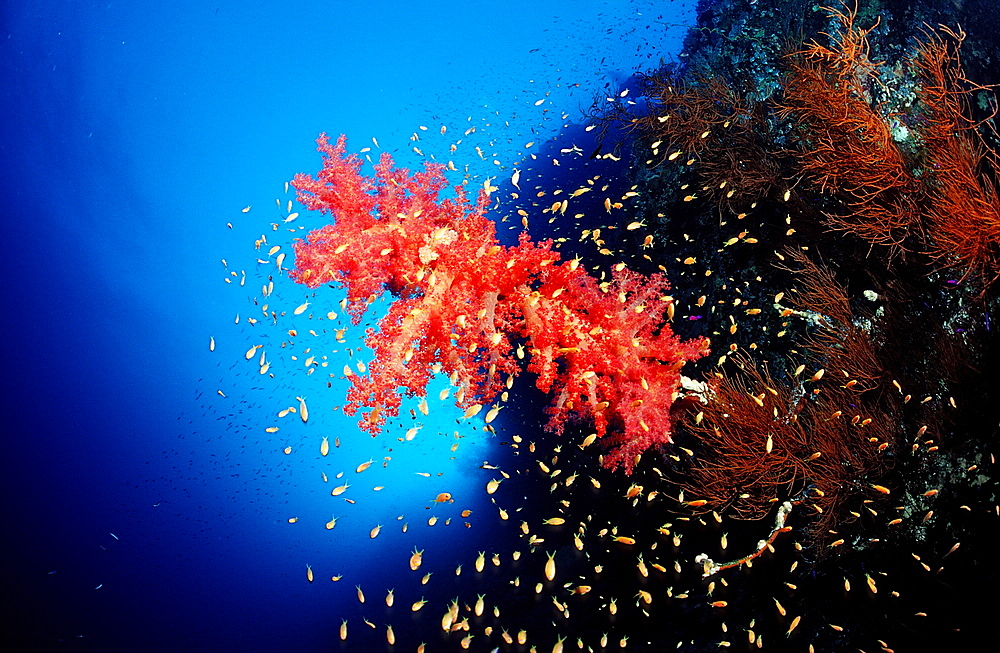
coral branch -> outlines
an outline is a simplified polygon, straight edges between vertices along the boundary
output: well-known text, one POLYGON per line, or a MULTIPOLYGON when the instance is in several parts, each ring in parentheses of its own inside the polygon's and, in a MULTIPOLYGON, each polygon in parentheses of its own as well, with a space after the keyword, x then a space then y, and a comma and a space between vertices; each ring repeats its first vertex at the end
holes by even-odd
POLYGON ((726 562, 715 562, 706 554, 702 553, 695 557, 695 562, 703 566, 703 579, 714 575, 726 569, 743 565, 750 565, 754 559, 758 557, 768 550, 773 551, 772 545, 778 535, 792 529, 784 525, 794 506, 790 501, 785 501, 780 506, 776 515, 774 526, 767 539, 759 541, 755 550, 749 554, 738 559, 726 562))
POLYGON ((914 209, 911 193, 915 183, 902 152, 893 140, 890 126, 880 106, 873 106, 870 86, 877 81, 874 63, 869 60, 868 35, 874 27, 864 31, 855 26, 853 12, 827 9, 841 26, 838 33, 827 35, 832 44, 824 46, 814 41, 790 57, 790 72, 785 80, 778 115, 793 120, 799 136, 799 148, 796 152, 801 174, 823 193, 843 194, 846 212, 828 214, 827 223, 832 229, 850 232, 871 243, 900 248, 912 229, 918 226, 919 212, 914 209))
POLYGON ((931 255, 947 265, 958 265, 965 268, 965 274, 979 275, 987 285, 1000 276, 1000 198, 998 194, 995 158, 983 156, 985 148, 969 117, 968 96, 974 91, 983 89, 964 80, 959 54, 962 36, 949 31, 953 39, 947 43, 939 34, 931 33, 919 48, 914 63, 922 80, 917 92, 926 113, 919 131, 926 143, 928 176, 928 218, 933 236, 931 255))
POLYGON ((691 429, 698 435, 701 452, 693 462, 685 490, 704 498, 716 509, 731 507, 738 517, 757 520, 769 512, 773 503, 795 494, 815 512, 814 533, 821 539, 838 514, 837 508, 861 487, 860 480, 884 473, 885 459, 882 452, 898 440, 896 412, 893 402, 878 391, 882 371, 868 334, 854 323, 845 292, 830 272, 798 252, 788 251, 788 269, 800 277, 795 314, 809 319, 810 331, 804 341, 817 368, 806 378, 801 369, 782 381, 740 354, 729 357, 736 369, 714 380, 712 396, 691 429))

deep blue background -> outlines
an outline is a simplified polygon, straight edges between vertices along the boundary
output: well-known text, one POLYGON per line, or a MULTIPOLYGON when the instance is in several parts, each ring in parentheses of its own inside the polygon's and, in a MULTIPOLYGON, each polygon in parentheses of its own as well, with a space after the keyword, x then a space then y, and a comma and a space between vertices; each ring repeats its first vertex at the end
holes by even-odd
MULTIPOLYGON (((692 2, 376 2, 174 2, 5 2, 2 9, 0 153, 4 296, 2 393, 3 481, 2 609, 10 623, 1 632, 21 650, 168 651, 315 651, 335 649, 341 617, 351 619, 349 648, 384 647, 384 624, 392 620, 402 640, 412 618, 408 605, 422 594, 436 603, 421 627, 433 626, 454 587, 423 587, 405 565, 413 545, 428 549, 426 568, 441 577, 504 537, 482 487, 492 475, 478 465, 501 455, 489 437, 471 427, 451 460, 455 414, 439 402, 414 442, 400 445, 394 432, 373 441, 330 406, 343 403, 344 383, 325 389, 327 371, 305 376, 303 348, 328 355, 335 377, 348 358, 330 336, 280 349, 284 329, 313 329, 316 323, 289 314, 307 297, 252 248, 262 233, 286 252, 293 233, 269 226, 287 216, 284 181, 320 166, 313 142, 318 132, 347 133, 352 150, 373 146, 372 137, 407 166, 418 160, 411 146, 471 168, 472 182, 508 176, 526 141, 545 141, 635 71, 677 54, 692 2), (313 414, 308 425, 275 414, 305 394, 313 414), (261 376, 243 352, 262 343, 276 377, 261 376), (453 525, 426 526, 428 501, 445 490, 457 500, 432 510, 453 525), (339 471, 352 486, 353 506, 328 496, 339 471), (322 436, 342 437, 343 447, 322 460, 317 447, 322 436), (268 327, 259 303, 290 315, 268 327), (382 603, 387 587, 398 587, 395 613, 382 603), (275 296, 260 298, 269 274, 275 277, 275 296), (471 529, 461 528, 461 509, 474 510, 471 529), (361 477, 353 469, 372 456, 377 463, 361 477), (354 597, 357 583, 369 592, 365 607, 354 597), (342 520, 332 532, 321 526, 334 513, 342 520), (453 154, 447 146, 476 126, 453 154), (316 570, 317 582, 306 583, 306 563, 316 570), (367 536, 375 524, 386 524, 377 540, 367 536), (380 626, 377 632, 363 626, 362 615, 380 626), (389 467, 378 464, 395 444, 389 467)), ((338 295, 314 298, 316 314, 337 310, 338 295)), ((304 215, 291 225, 313 228, 323 220, 304 215)))

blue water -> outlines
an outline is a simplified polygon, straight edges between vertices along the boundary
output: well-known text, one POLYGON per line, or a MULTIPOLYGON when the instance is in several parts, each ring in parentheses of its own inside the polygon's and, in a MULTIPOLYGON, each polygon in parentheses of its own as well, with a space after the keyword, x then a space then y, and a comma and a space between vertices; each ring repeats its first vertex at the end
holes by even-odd
MULTIPOLYGON (((272 265, 257 263, 272 243, 287 246, 298 234, 270 227, 288 214, 284 184, 296 173, 319 169, 313 141, 319 132, 347 133, 352 150, 378 145, 408 166, 420 160, 411 147, 470 168, 471 182, 507 177, 527 141, 545 141, 582 116, 595 97, 617 91, 632 72, 677 55, 693 2, 512 2, 485 4, 384 2, 5 3, 2 13, 2 85, 4 116, 0 123, 4 251, 0 259, 5 290, 3 397, 3 636, 22 651, 284 651, 377 650, 385 647, 384 625, 392 621, 403 651, 432 636, 446 602, 460 591, 459 563, 469 575, 477 551, 511 548, 483 486, 496 474, 478 466, 510 456, 495 437, 466 422, 431 390, 432 410, 414 440, 401 442, 409 415, 374 441, 334 407, 345 400, 340 368, 351 360, 329 332, 307 342, 304 332, 320 323, 290 313, 308 297, 272 265), (423 569, 436 575, 425 588, 406 563, 414 546, 427 550, 423 569), (308 346, 329 357, 329 367, 307 376, 303 364, 308 346), (304 395, 312 413, 308 424, 276 412, 297 404, 304 395), (253 345, 263 345, 273 379, 243 355, 253 345), (329 495, 330 487, 349 481, 354 505, 329 495), (276 327, 261 313, 264 302, 287 314, 276 327), (318 454, 323 435, 342 440, 326 459, 318 454), (408 606, 423 594, 431 601, 419 620, 408 606), (473 125, 477 128, 453 154, 447 146, 473 125), (345 644, 336 635, 342 618, 349 618, 350 636, 345 644), (440 491, 453 494, 455 504, 430 504, 440 491), (385 607, 385 592, 396 587, 396 607, 385 607), (276 284, 272 297, 260 295, 269 278, 276 284), (371 457, 376 463, 360 475, 353 470, 371 457), (302 336, 282 349, 290 327, 302 336), (369 596, 363 606, 355 598, 359 583, 369 596), (340 520, 332 531, 321 526, 334 515, 340 520), (269 244, 253 248, 263 233, 269 244)), ((329 291, 310 300, 316 316, 339 310, 339 294, 329 291)), ((315 228, 324 219, 303 214, 291 227, 315 228)), ((531 505, 526 497, 508 497, 512 505, 531 505)), ((358 347, 359 327, 346 335, 358 347)))

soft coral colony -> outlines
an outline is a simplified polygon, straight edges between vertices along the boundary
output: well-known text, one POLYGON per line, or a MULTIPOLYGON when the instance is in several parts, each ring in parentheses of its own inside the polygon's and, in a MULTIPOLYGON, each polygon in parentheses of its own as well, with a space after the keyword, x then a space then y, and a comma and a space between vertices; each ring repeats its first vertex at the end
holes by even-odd
POLYGON ((484 188, 473 201, 463 186, 454 188, 454 197, 440 197, 447 186, 442 165, 429 163, 418 174, 394 167, 391 157, 384 153, 371 178, 361 174, 361 159, 347 153, 343 135, 334 145, 322 134, 318 141, 325 165, 316 177, 298 174, 293 182, 305 207, 332 214, 334 222, 310 233, 307 240, 296 243, 294 279, 313 288, 332 281, 346 287, 351 317, 357 324, 371 302, 388 290, 395 298, 375 330, 369 329, 366 342, 374 354, 364 376, 353 376, 346 409, 349 415, 365 408, 360 426, 374 436, 401 407, 402 394, 422 396, 436 370, 450 376, 460 406, 470 409, 495 399, 522 369, 522 358, 540 390, 553 395, 547 427, 558 434, 571 417, 590 419, 606 448, 604 466, 632 471, 637 455, 654 444, 671 442, 670 407, 680 391, 683 365, 708 353, 708 339, 680 340, 666 322, 669 282, 663 273, 645 277, 619 264, 609 281, 597 282, 576 259, 564 262, 548 241, 535 243, 523 232, 517 247, 500 246, 486 211, 489 196, 484 188))

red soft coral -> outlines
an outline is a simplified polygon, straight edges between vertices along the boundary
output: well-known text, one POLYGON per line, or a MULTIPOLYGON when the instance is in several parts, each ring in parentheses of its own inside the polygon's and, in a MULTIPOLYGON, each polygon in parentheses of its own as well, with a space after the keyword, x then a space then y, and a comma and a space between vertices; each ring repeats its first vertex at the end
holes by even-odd
POLYGON ((665 322, 667 279, 662 274, 648 278, 627 270, 616 272, 611 282, 599 284, 573 261, 561 263, 550 242, 534 243, 523 233, 517 246, 504 248, 496 240, 494 224, 485 217, 488 195, 482 190, 473 203, 460 185, 452 198, 439 197, 447 185, 441 165, 429 164, 420 174, 394 168, 390 157, 384 153, 371 179, 361 175, 361 160, 347 153, 343 136, 332 147, 324 134, 318 140, 325 164, 316 178, 297 174, 293 183, 306 207, 333 214, 334 223, 309 233, 308 240, 296 242, 294 279, 313 288, 335 280, 347 289, 350 315, 357 324, 371 301, 387 290, 397 297, 376 329, 368 331, 367 343, 374 355, 365 375, 352 377, 347 414, 367 407, 360 425, 375 436, 401 406, 400 391, 422 397, 437 365, 458 386, 457 401, 464 408, 500 395, 508 378, 521 372, 522 345, 529 351, 528 369, 538 375, 537 387, 556 396, 547 428, 560 433, 569 417, 588 416, 601 437, 614 425, 605 464, 631 472, 636 455, 651 445, 670 442, 669 409, 679 384, 682 365, 707 353, 707 340, 681 342, 665 322))

